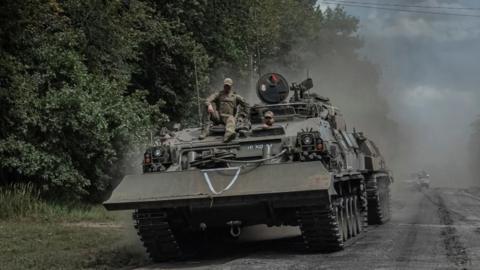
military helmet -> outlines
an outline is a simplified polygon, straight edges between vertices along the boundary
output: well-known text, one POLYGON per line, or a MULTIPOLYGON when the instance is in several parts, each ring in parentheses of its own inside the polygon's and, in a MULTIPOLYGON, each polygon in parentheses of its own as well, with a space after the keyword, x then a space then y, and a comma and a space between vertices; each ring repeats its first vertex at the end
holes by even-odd
POLYGON ((225 78, 224 81, 224 85, 227 85, 232 86, 233 84, 233 80, 230 78, 225 78))

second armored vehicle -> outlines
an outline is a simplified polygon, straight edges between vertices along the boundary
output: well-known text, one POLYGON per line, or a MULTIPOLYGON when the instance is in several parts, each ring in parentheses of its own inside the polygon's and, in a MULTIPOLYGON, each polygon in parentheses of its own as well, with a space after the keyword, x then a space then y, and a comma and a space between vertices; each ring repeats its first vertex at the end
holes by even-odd
POLYGON ((304 248, 312 252, 330 252, 342 249, 346 241, 362 232, 367 224, 382 224, 390 218, 390 199, 389 186, 392 179, 379 150, 374 143, 359 132, 348 130, 339 109, 333 106, 328 99, 312 93, 313 81, 308 79, 299 84, 289 84, 279 73, 269 73, 260 78, 257 85, 257 92, 262 104, 251 107, 246 120, 252 124, 239 132, 236 139, 228 143, 223 143, 224 126, 212 126, 208 137, 199 141, 200 128, 190 128, 173 132, 145 152, 143 163, 144 175, 127 175, 114 191, 110 199, 103 204, 110 210, 132 209, 136 229, 148 252, 155 261, 163 261, 187 256, 199 250, 202 242, 225 234, 235 238, 239 236, 243 227, 259 224, 271 226, 300 226, 304 248), (276 122, 272 125, 264 126, 264 115, 274 116, 276 122), (290 92, 292 97, 287 101, 290 92))

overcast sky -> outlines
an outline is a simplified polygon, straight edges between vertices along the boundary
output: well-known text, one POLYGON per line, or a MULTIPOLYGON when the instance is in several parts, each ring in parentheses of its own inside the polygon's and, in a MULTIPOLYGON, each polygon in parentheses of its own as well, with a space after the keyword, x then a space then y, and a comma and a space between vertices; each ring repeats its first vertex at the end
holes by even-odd
MULTIPOLYGON (((426 168, 432 170, 443 168, 444 172, 437 172, 445 176, 447 166, 449 178, 465 169, 467 142, 471 132, 470 124, 480 112, 480 17, 468 17, 448 15, 438 15, 414 13, 357 7, 345 6, 346 11, 360 19, 360 33, 366 44, 362 53, 378 66, 382 73, 382 81, 381 90, 389 102, 391 109, 391 118, 398 122, 401 128, 408 131, 409 135, 414 138, 411 147, 412 157, 403 162, 409 167, 426 168)), ((470 0, 396 0, 352 0, 348 2, 366 2, 382 4, 416 5, 450 7, 451 9, 416 9, 430 12, 453 13, 480 15, 480 1, 470 0), (468 10, 458 9, 466 7, 477 8, 468 10)), ((405 7, 392 7, 398 9, 409 9, 405 7)), ((451 179, 442 179, 445 181, 456 181, 451 179)), ((322 1, 317 2, 322 6, 322 1)))

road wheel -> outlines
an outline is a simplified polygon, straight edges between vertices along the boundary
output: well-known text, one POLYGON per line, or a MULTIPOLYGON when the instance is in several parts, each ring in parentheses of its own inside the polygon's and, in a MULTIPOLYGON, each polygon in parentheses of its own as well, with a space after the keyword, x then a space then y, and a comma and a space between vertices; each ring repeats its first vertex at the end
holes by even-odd
POLYGON ((348 231, 349 233, 348 224, 347 206, 347 202, 345 198, 343 198, 342 201, 342 205, 340 211, 341 220, 342 228, 342 233, 344 243, 348 238, 348 231))
POLYGON ((350 221, 351 233, 350 237, 353 237, 357 235, 358 234, 357 227, 357 214, 354 205, 354 197, 349 197, 349 201, 350 215, 351 216, 350 221))
POLYGON ((352 214, 351 201, 350 197, 346 197, 345 200, 346 215, 348 232, 348 236, 349 238, 353 236, 353 224, 352 219, 353 215, 352 214))
POLYGON ((346 232, 344 224, 344 218, 343 209, 342 205, 338 204, 340 205, 335 206, 334 210, 337 224, 338 224, 339 232, 342 241, 343 243, 346 239, 345 234, 346 236, 346 232))
POLYGON ((361 233, 363 229, 363 215, 359 206, 361 203, 356 195, 353 198, 353 205, 355 220, 355 230, 357 234, 361 233))

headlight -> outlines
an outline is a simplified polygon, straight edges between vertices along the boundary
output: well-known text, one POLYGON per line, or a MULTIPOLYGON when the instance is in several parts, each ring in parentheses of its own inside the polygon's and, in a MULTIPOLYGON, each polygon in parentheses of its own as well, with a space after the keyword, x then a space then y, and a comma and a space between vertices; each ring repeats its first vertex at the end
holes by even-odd
POLYGON ((154 152, 154 156, 158 157, 162 155, 162 150, 160 149, 156 149, 154 152))
POLYGON ((144 155, 144 160, 143 164, 144 168, 144 172, 159 172, 167 170, 172 163, 173 163, 170 154, 170 147, 164 145, 152 147, 147 150, 144 155))
POLYGON ((311 135, 306 135, 302 137, 302 144, 305 145, 311 145, 313 143, 313 139, 311 135))
POLYGON ((312 127, 310 130, 303 130, 297 134, 297 137, 296 146, 300 152, 312 153, 314 152, 319 153, 317 152, 321 152, 325 151, 322 139, 319 131, 314 131, 312 127))

